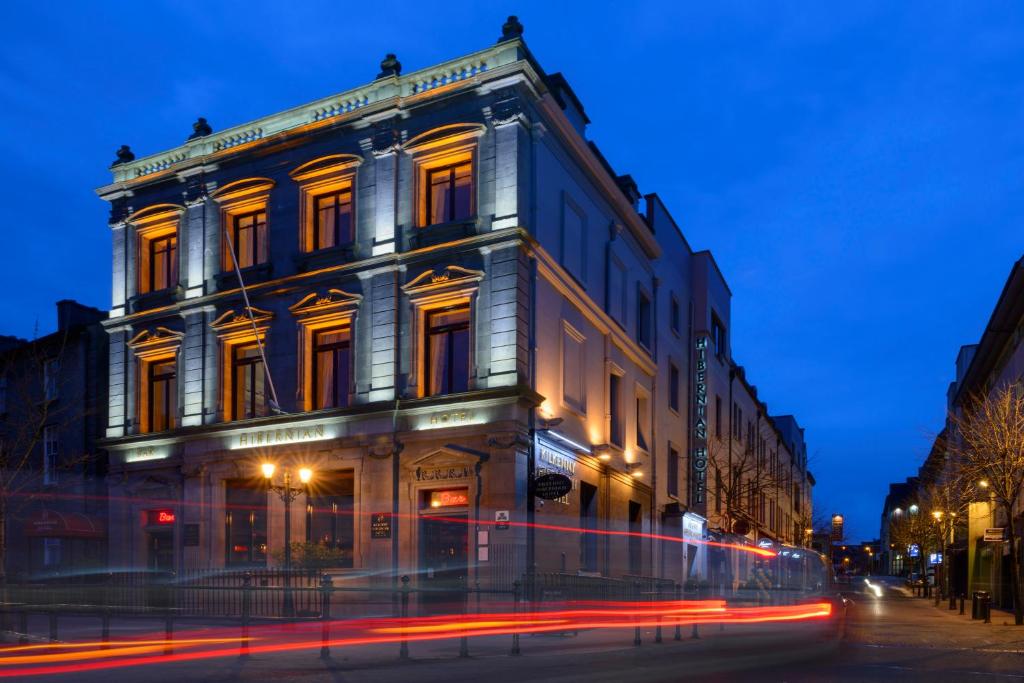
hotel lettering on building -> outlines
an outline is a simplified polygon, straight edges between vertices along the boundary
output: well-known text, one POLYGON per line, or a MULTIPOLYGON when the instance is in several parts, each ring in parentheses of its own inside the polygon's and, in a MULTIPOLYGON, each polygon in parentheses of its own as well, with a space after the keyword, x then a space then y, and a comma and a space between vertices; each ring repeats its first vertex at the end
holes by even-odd
MULTIPOLYGON (((202 119, 181 147, 139 158, 122 147, 110 183, 97 191, 111 206, 113 298, 110 320, 109 412, 104 446, 111 454, 110 562, 168 570, 279 565, 285 537, 283 503, 262 482, 260 465, 272 461, 280 472, 311 468, 313 481, 291 507, 291 540, 325 544, 335 553, 336 572, 405 572, 421 583, 508 585, 533 562, 538 571, 695 578, 710 571, 701 543, 649 542, 644 532, 702 541, 716 532, 706 523, 714 494, 698 460, 692 427, 696 339, 726 338, 729 293, 708 252, 693 252, 656 194, 641 196, 630 177, 616 174, 586 134, 587 114, 562 75, 545 72, 526 48, 519 23, 510 18, 495 46, 410 74, 389 54, 376 79, 360 87, 217 133, 202 119), (551 473, 568 476, 572 489, 556 500, 533 499, 534 522, 589 531, 626 530, 637 536, 527 530, 530 478, 551 473)), ((713 393, 720 370, 708 367, 708 391, 713 393)), ((774 540, 801 542, 781 526, 774 540)), ((717 361, 730 373, 731 357, 722 350, 717 361)), ((804 482, 807 463, 790 458, 804 482)), ((776 502, 792 507, 788 492, 776 502)))

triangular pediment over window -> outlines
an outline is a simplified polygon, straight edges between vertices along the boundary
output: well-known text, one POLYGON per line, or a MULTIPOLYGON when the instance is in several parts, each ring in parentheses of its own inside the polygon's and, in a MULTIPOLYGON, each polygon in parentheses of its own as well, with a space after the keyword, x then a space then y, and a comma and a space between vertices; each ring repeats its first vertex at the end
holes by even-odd
POLYGON ((327 289, 323 295, 318 292, 311 292, 288 309, 296 316, 307 316, 338 312, 357 308, 362 300, 362 295, 349 293, 339 289, 327 289))
POLYGON ((210 324, 211 328, 219 332, 224 332, 249 327, 254 323, 258 326, 267 324, 273 317, 273 313, 253 307, 245 307, 239 312, 232 310, 226 311, 210 324))
POLYGON ((467 285, 475 285, 482 280, 485 272, 470 269, 455 265, 450 265, 442 269, 428 269, 402 287, 405 292, 411 294, 449 288, 457 289, 467 285))

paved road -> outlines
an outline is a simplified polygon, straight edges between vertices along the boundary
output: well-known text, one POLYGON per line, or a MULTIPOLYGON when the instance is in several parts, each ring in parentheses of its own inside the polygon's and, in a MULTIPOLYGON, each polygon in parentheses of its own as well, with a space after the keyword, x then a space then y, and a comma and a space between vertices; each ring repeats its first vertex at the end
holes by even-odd
POLYGON ((663 644, 652 643, 654 633, 646 630, 642 647, 632 646, 632 630, 593 631, 574 636, 523 637, 523 656, 508 657, 509 638, 482 638, 471 641, 471 658, 459 659, 457 641, 412 644, 410 662, 398 662, 394 645, 335 650, 331 659, 319 660, 315 651, 254 656, 243 662, 233 657, 220 660, 163 664, 130 669, 35 678, 39 681, 181 683, 188 681, 224 682, 243 681, 277 681, 379 683, 483 681, 487 683, 582 681, 589 683, 634 681, 663 682, 699 679, 703 681, 961 681, 1024 681, 1024 629, 1001 623, 983 624, 903 594, 895 584, 885 584, 881 598, 869 592, 852 596, 844 639, 829 638, 817 624, 727 627, 723 632, 714 627, 703 630, 701 639, 674 642, 668 629, 663 644))

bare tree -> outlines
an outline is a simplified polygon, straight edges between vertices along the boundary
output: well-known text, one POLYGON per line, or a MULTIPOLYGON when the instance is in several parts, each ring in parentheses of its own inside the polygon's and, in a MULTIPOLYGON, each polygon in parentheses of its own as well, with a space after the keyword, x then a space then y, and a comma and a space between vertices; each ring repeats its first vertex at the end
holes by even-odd
POLYGON ((1024 492, 1024 392, 1019 385, 1003 385, 986 394, 969 397, 961 414, 950 414, 950 422, 956 431, 949 440, 949 450, 955 455, 962 477, 972 482, 983 482, 994 503, 1006 519, 1007 539, 1009 545, 1011 593, 1013 597, 1015 624, 1024 625, 1024 594, 1021 583, 1020 540, 1014 524, 1013 508, 1019 503, 1024 492))
POLYGON ((723 528, 732 532, 737 521, 748 521, 753 528, 759 523, 763 525, 765 521, 758 512, 762 496, 773 505, 779 493, 787 490, 781 467, 772 469, 766 452, 759 457, 753 444, 731 449, 725 439, 714 437, 707 440, 707 448, 710 484, 715 498, 715 511, 723 528))
POLYGON ((926 561, 927 555, 935 539, 934 528, 931 519, 918 503, 912 503, 908 509, 893 517, 890 522, 890 537, 897 548, 905 548, 909 555, 911 548, 917 548, 919 569, 922 579, 926 579, 926 561))

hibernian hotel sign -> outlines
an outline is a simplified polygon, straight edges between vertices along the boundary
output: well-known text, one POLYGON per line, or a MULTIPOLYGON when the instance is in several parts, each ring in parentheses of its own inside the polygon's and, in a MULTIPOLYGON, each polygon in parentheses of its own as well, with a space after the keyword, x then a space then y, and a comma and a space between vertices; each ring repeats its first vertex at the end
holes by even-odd
POLYGON ((321 424, 293 424, 267 428, 248 430, 236 433, 226 438, 229 449, 241 449, 263 447, 269 447, 318 441, 334 438, 336 436, 334 426, 321 424))

